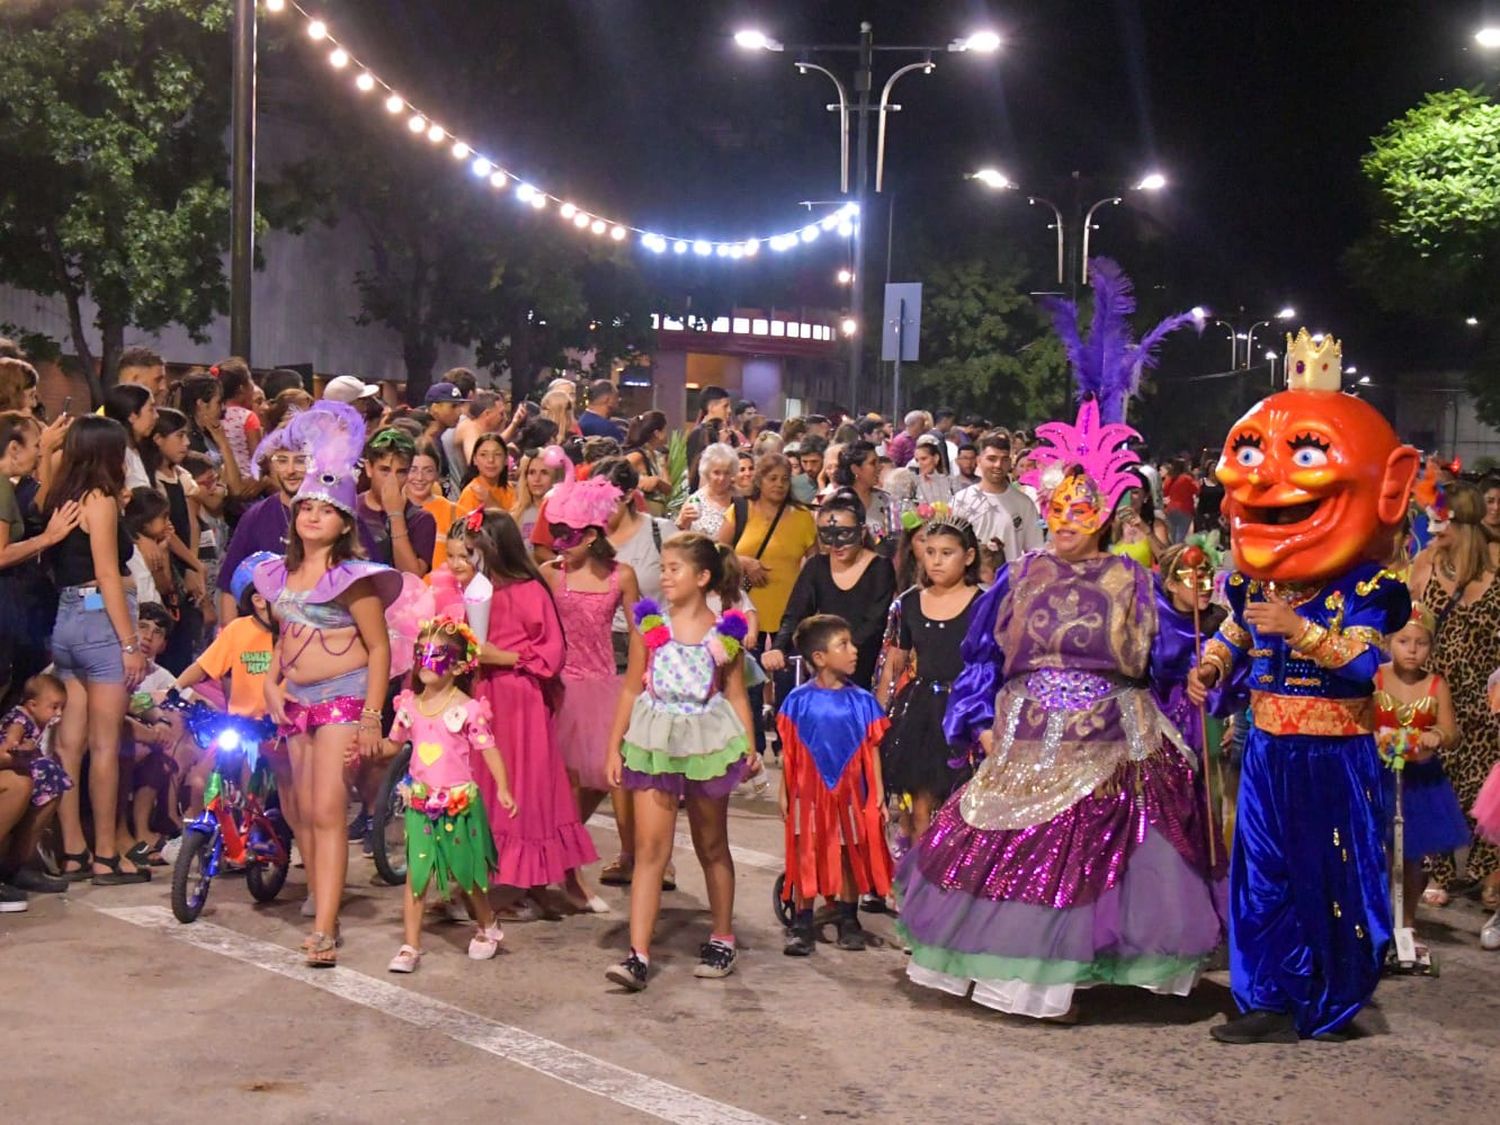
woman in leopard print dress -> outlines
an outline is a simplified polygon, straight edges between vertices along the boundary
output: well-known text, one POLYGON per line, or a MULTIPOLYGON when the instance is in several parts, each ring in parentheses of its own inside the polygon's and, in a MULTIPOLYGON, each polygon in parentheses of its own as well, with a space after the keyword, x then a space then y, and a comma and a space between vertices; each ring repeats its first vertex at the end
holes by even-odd
MULTIPOLYGON (((1489 772, 1500 757, 1500 720, 1489 708, 1486 690, 1489 674, 1500 667, 1500 581, 1496 581, 1500 551, 1489 540, 1480 524, 1484 511, 1482 496, 1470 486, 1451 486, 1448 495, 1453 520, 1415 560, 1411 580, 1413 595, 1431 610, 1438 622, 1431 667, 1450 684, 1460 735, 1457 746, 1443 754, 1443 763, 1464 808, 1469 809, 1489 772)), ((1468 859, 1469 876, 1484 881, 1484 902, 1489 910, 1500 908, 1500 848, 1476 839, 1468 859)), ((1459 880, 1451 855, 1432 861, 1435 884, 1446 892, 1459 880)))

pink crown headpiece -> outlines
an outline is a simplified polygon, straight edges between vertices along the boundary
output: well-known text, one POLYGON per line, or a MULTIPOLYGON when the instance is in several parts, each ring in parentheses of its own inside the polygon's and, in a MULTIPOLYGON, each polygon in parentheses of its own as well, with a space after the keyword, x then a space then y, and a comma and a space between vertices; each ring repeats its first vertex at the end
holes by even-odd
POLYGON ((568 480, 557 485, 547 496, 546 517, 548 522, 579 530, 593 527, 606 528, 619 505, 621 490, 606 478, 591 477, 585 480, 568 480))
POLYGON ((1112 511, 1127 490, 1138 485, 1140 481, 1127 470, 1140 462, 1138 456, 1125 446, 1131 440, 1139 437, 1138 431, 1123 423, 1102 424, 1098 400, 1089 396, 1082 402, 1075 423, 1051 422, 1038 426, 1036 432, 1039 443, 1030 453, 1035 468, 1022 475, 1020 481, 1037 489, 1039 506, 1045 509, 1049 495, 1072 466, 1079 465, 1097 487, 1106 505, 1105 511, 1112 511))

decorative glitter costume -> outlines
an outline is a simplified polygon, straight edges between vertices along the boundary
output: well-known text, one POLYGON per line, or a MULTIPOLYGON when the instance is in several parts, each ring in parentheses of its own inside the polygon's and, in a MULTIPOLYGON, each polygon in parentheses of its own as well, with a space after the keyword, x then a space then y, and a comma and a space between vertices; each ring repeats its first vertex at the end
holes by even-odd
POLYGON ((610 736, 622 680, 616 672, 611 635, 612 621, 621 601, 618 566, 612 567, 606 591, 583 591, 570 588, 566 570, 556 594, 558 612, 569 647, 562 671, 565 698, 556 716, 557 741, 565 765, 576 774, 581 787, 606 793, 610 787, 605 770, 610 736))
POLYGON ((723 670, 739 657, 748 626, 743 613, 728 610, 698 644, 683 643, 672 635, 670 617, 648 598, 634 606, 635 619, 648 653, 643 692, 635 699, 622 745, 624 789, 654 789, 677 796, 727 797, 748 774, 749 741, 745 728, 723 691, 723 670))
POLYGON ((944 729, 954 743, 970 744, 992 729, 993 749, 969 783, 940 810, 927 834, 900 863, 901 929, 913 952, 907 975, 920 984, 946 991, 1007 1012, 1040 1017, 1065 1015, 1077 988, 1109 983, 1135 985, 1162 993, 1187 994, 1223 934, 1208 865, 1201 801, 1195 796, 1194 755, 1155 704, 1147 683, 1160 656, 1151 576, 1129 560, 1111 555, 1070 563, 1049 554, 1035 554, 1007 566, 976 606, 963 648, 965 670, 954 685, 944 729))
POLYGON ((408 774, 399 785, 406 804, 405 825, 410 893, 420 897, 434 880, 441 895, 455 888, 467 892, 486 891, 497 866, 497 854, 475 777, 476 757, 496 745, 490 727, 489 704, 475 698, 449 706, 433 717, 425 714, 411 690, 397 695, 391 739, 398 742, 410 741, 413 747, 408 774))
POLYGON ((838 897, 843 885, 843 857, 847 855, 857 891, 862 894, 887 895, 891 886, 891 861, 885 840, 881 786, 877 783, 876 754, 889 722, 873 694, 851 683, 833 690, 809 681, 793 690, 783 702, 776 723, 781 741, 788 810, 785 820, 785 898, 838 897))
POLYGON ((967 746, 952 747, 943 733, 943 717, 948 704, 950 689, 965 665, 959 649, 968 631, 979 591, 956 618, 940 621, 927 618, 921 608, 921 590, 915 587, 901 597, 895 645, 914 654, 914 670, 891 701, 890 726, 881 744, 882 773, 887 792, 899 795, 925 792, 941 803, 970 776, 970 767, 965 759, 967 746))
MULTIPOLYGON (((1231 615, 1205 648, 1203 663, 1222 683, 1234 677, 1250 692, 1252 721, 1243 758, 1231 868, 1230 955, 1232 990, 1245 1026, 1262 1015, 1288 1017, 1301 1037, 1335 1034, 1357 1014, 1376 989, 1392 934, 1386 850, 1387 784, 1375 743, 1374 677, 1381 663, 1383 638, 1411 619, 1411 601, 1404 583, 1380 566, 1406 513, 1418 459, 1369 403, 1340 393, 1340 346, 1330 336, 1316 346, 1304 330, 1287 345, 1292 388, 1263 400, 1231 429, 1219 466, 1236 565, 1226 588, 1231 615), (1261 633, 1245 621, 1246 607, 1274 600, 1289 605, 1304 624, 1289 637, 1261 633)), ((1215 1035, 1239 1043, 1235 1024, 1233 1020, 1215 1035)))
MULTIPOLYGON (((1391 771, 1391 778, 1403 785, 1404 848, 1407 858, 1414 859, 1450 853, 1469 844, 1472 835, 1439 753, 1424 761, 1406 761, 1399 771, 1391 771)), ((1384 668, 1377 671, 1373 700, 1378 742, 1400 731, 1420 733, 1436 726, 1438 720, 1437 691, 1442 678, 1436 675, 1430 676, 1427 695, 1412 703, 1400 703, 1384 689, 1384 668)))

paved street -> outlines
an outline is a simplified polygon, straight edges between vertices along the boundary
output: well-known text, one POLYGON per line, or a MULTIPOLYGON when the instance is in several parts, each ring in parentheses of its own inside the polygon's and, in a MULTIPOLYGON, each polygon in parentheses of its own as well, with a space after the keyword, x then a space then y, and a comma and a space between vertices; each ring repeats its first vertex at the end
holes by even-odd
MULTIPOLYGON (((889 947, 848 955, 824 946, 807 962, 784 959, 770 901, 780 829, 771 801, 735 802, 731 837, 739 851, 741 970, 722 983, 690 976, 706 923, 702 882, 690 853, 679 846, 680 892, 667 898, 651 988, 637 997, 614 992, 601 972, 624 948, 624 892, 604 889, 617 914, 509 925, 503 956, 487 964, 465 959, 466 928, 433 923, 421 971, 406 978, 384 969, 399 943, 399 895, 373 882, 370 861, 355 858, 344 921, 347 944, 337 971, 306 970, 294 951, 303 933, 301 871, 275 906, 258 908, 237 880, 221 878, 199 923, 182 927, 170 916, 164 872, 149 886, 34 897, 30 913, 0 916, 0 1023, 8 1029, 0 1121, 25 1106, 27 1122, 252 1120, 262 1122, 674 1120, 702 1125, 762 1121, 1036 1122, 1041 1120, 1311 1122, 1358 1118, 1359 1123, 1482 1120, 1500 1101, 1500 956, 1480 952, 1474 939, 1483 916, 1471 902, 1432 914, 1422 929, 1442 957, 1442 978, 1389 980, 1349 1044, 1226 1048, 1206 1033, 1230 1003, 1219 973, 1185 1001, 1114 991, 1085 995, 1082 1025, 1071 1029, 1010 1019, 905 984, 903 954, 889 947)), ((594 825, 601 853, 614 854, 611 825, 594 825)), ((887 918, 867 922, 888 936, 887 918)))

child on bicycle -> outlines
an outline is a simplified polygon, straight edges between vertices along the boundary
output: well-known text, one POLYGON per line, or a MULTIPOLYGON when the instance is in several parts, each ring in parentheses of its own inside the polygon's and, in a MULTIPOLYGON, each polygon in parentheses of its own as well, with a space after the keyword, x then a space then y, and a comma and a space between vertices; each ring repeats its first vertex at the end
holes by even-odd
POLYGON ((837 900, 837 944, 842 950, 865 950, 865 935, 856 915, 859 894, 885 896, 891 889, 892 864, 885 837, 885 805, 878 747, 890 723, 873 694, 849 682, 860 659, 848 622, 833 615, 815 615, 798 623, 793 645, 814 668, 814 678, 792 690, 783 703, 776 723, 784 754, 780 803, 785 825, 786 862, 783 895, 796 906, 783 951, 788 956, 808 956, 815 950, 814 906, 818 896, 837 900))
POLYGON ((488 703, 468 697, 460 683, 477 665, 481 645, 472 630, 464 622, 441 618, 425 623, 418 637, 415 664, 416 693, 408 689, 397 696, 391 742, 414 744, 408 774, 399 788, 406 807, 407 891, 404 902, 404 942, 387 967, 393 973, 412 973, 420 966, 423 899, 433 882, 441 895, 455 890, 463 895, 478 928, 467 949, 471 960, 494 958, 504 935, 485 894, 497 866, 498 855, 475 779, 478 756, 493 777, 499 806, 514 815, 516 806, 509 787, 506 769, 491 732, 488 703))

